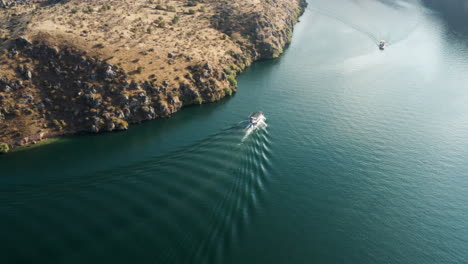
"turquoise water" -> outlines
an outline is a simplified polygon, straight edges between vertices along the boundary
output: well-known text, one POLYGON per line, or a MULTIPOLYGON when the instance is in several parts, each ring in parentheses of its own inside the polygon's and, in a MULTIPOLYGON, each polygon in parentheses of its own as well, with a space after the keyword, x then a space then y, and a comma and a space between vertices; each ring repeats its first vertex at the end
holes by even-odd
POLYGON ((217 104, 188 108, 168 119, 133 126, 128 132, 66 138, 56 143, 1 157, 0 200, 0 263, 445 263, 465 263, 468 259, 468 118, 468 39, 453 30, 443 17, 417 1, 335 0, 310 0, 308 9, 296 27, 292 44, 281 59, 256 64, 240 77, 238 94, 217 104), (267 125, 249 134, 244 128, 247 115, 260 110, 265 112, 267 125), (384 52, 378 50, 375 43, 383 38, 390 44, 384 52))

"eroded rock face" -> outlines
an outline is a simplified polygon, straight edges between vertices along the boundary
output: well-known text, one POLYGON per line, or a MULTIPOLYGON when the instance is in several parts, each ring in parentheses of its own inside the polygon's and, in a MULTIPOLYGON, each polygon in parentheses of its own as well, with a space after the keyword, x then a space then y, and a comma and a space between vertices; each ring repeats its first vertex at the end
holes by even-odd
POLYGON ((296 5, 285 5, 279 1, 267 1, 263 2, 262 7, 251 13, 234 12, 238 3, 230 1, 224 3, 229 8, 220 8, 219 13, 213 17, 213 26, 229 35, 233 35, 237 32, 250 41, 243 43, 244 49, 248 51, 253 60, 270 59, 278 57, 289 43, 291 39, 293 27, 299 17, 304 11, 307 6, 306 0, 299 0, 296 5), (282 4, 281 8, 277 7, 282 4))
MULTIPOLYGON (((30 57, 32 63, 28 65, 20 65, 16 72, 23 80, 0 79, 0 118, 14 123, 15 119, 34 114, 36 120, 49 130, 66 133, 86 132, 97 133, 103 131, 124 130, 128 129, 128 123, 136 123, 161 117, 167 117, 182 107, 182 103, 178 98, 179 89, 170 92, 152 82, 146 81, 142 83, 128 80, 124 72, 95 58, 83 58, 82 52, 70 48, 60 49, 52 48, 42 43, 31 45, 23 45, 21 49, 17 50, 20 61, 30 57), (28 93, 28 87, 35 87, 35 93, 28 93), (97 78, 88 78, 95 74, 97 78), (166 107, 169 103, 173 107, 166 107)), ((23 140, 23 132, 6 140, 13 146, 21 146, 31 143, 27 140, 23 140)), ((191 97, 200 96, 195 87, 187 88, 191 97)))

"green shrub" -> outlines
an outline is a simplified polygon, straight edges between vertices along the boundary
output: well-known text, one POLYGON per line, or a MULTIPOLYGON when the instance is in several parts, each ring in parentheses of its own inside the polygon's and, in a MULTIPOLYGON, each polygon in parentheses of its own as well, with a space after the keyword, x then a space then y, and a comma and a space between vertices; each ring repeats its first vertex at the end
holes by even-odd
POLYGON ((228 88, 224 88, 225 95, 228 96, 232 96, 232 89, 228 88))
POLYGON ((159 17, 158 18, 158 19, 153 22, 158 26, 158 27, 163 28, 166 26, 166 22, 165 22, 163 17, 161 16, 159 17))
POLYGON ((94 9, 90 6, 89 6, 82 11, 85 13, 90 13, 94 12, 94 9))
POLYGON ((201 97, 197 97, 194 101, 194 104, 198 104, 201 105, 203 103, 203 99, 201 97))
POLYGON ((179 22, 180 18, 180 16, 176 15, 178 16, 175 16, 172 20, 172 24, 177 24, 179 22))
POLYGON ((9 150, 9 145, 5 143, 0 143, 0 154, 3 154, 8 153, 10 149, 9 150))
POLYGON ((55 119, 53 121, 54 126, 60 130, 62 129, 62 125, 60 121, 55 119))
POLYGON ((187 1, 186 6, 196 6, 197 4, 197 2, 195 1, 187 1))
POLYGON ((188 12, 188 14, 192 15, 195 14, 195 10, 194 9, 190 9, 188 12))
POLYGON ((111 8, 111 6, 107 4, 102 5, 104 6, 100 6, 102 7, 97 11, 102 12, 112 9, 111 8))
POLYGON ((230 68, 232 71, 239 72, 239 70, 238 66, 234 64, 230 64, 230 68))
POLYGON ((236 73, 236 71, 234 71, 228 68, 225 68, 224 71, 226 75, 230 76, 231 75, 235 75, 236 73))
POLYGON ((236 78, 232 75, 228 75, 227 78, 227 79, 232 87, 237 87, 237 82, 236 78))

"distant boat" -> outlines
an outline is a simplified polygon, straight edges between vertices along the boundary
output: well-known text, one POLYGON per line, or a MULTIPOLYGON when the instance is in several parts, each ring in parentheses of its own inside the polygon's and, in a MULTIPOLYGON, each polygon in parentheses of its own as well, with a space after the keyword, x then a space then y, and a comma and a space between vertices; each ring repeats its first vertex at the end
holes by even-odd
POLYGON ((384 50, 386 43, 384 40, 382 40, 380 41, 378 46, 380 50, 384 50))

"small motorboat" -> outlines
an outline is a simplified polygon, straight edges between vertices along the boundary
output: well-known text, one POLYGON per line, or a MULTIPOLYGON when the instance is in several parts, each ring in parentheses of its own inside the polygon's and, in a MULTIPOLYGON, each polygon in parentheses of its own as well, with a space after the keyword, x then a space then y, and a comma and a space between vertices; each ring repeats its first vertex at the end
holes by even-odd
POLYGON ((256 127, 259 123, 265 119, 263 112, 259 111, 260 112, 253 112, 249 117, 249 128, 252 127, 256 127))
POLYGON ((382 40, 380 41, 378 46, 380 50, 384 50, 386 43, 384 40, 382 40))

